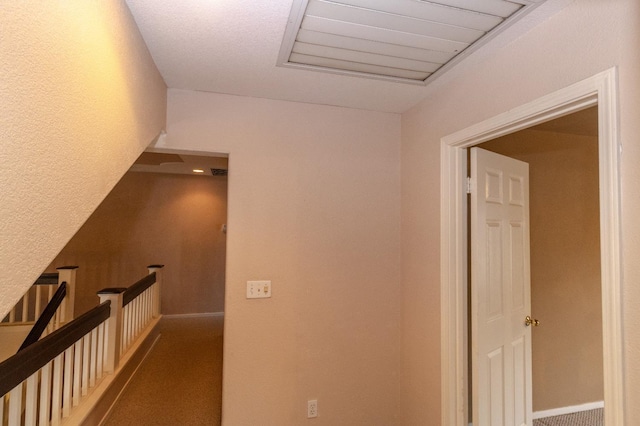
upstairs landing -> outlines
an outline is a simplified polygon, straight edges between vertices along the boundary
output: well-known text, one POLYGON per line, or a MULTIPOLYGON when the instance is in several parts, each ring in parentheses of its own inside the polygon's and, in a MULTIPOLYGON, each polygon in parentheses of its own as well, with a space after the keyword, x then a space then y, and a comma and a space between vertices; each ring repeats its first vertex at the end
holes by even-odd
POLYGON ((163 317, 159 323, 161 337, 126 387, 103 426, 143 425, 147 426, 178 425, 219 425, 221 421, 223 316, 212 316, 210 317, 184 318, 163 317))

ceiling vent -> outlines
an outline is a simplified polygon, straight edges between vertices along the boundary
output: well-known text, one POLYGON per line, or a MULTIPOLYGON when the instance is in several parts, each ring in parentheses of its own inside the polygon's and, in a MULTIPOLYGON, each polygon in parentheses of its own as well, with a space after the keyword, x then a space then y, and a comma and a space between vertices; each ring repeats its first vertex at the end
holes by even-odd
POLYGON ((278 60, 278 65, 419 84, 424 84, 479 47, 500 31, 543 2, 545 0, 438 0, 434 1, 412 0, 294 0, 278 60))
POLYGON ((215 168, 211 168, 211 172, 213 176, 227 176, 228 174, 228 170, 226 169, 215 168))

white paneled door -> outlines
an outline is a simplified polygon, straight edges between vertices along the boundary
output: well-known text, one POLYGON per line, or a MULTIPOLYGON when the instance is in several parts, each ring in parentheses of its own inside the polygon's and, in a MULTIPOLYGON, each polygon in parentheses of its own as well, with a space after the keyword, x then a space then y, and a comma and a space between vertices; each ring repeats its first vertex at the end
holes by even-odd
POLYGON ((471 148, 471 245, 472 385, 473 391, 472 406, 474 426, 532 426, 531 341, 531 327, 525 324, 525 318, 530 315, 529 200, 529 189, 528 164, 514 159, 477 148, 471 148))

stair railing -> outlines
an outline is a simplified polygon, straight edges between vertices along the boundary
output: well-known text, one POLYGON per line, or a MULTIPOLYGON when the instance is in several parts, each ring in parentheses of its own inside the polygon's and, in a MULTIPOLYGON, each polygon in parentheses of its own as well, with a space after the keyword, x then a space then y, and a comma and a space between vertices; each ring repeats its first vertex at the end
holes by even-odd
POLYGON ((120 359, 131 346, 137 336, 153 318, 160 315, 160 298, 161 278, 160 271, 164 265, 149 265, 149 275, 127 288, 109 288, 101 290, 98 294, 101 303, 111 301, 116 308, 112 313, 109 328, 110 332, 108 337, 110 344, 106 362, 109 368, 116 369, 120 359))
POLYGON ((109 318, 110 302, 105 302, 36 342, 0 364, 0 395, 4 395, 0 401, 0 416, 7 410, 7 422, 8 426, 31 425, 59 425, 62 418, 68 417, 73 407, 78 405, 82 396, 87 395, 89 391, 103 375, 103 364, 100 349, 104 347, 105 321, 109 318))
POLYGON ((22 350, 39 340, 46 329, 54 319, 59 308, 65 299, 67 284, 66 282, 62 282, 49 302, 23 342, 18 351, 22 350))
POLYGON ((101 300, 100 305, 66 324, 0 363, 0 425, 5 426, 82 424, 82 416, 91 411, 91 406, 106 389, 104 385, 107 377, 116 374, 130 357, 126 352, 135 346, 136 340, 148 326, 160 317, 160 290, 162 265, 151 265, 149 269, 149 275, 128 288, 104 289, 98 293, 101 300))
POLYGON ((62 324, 74 318, 74 311, 76 275, 77 266, 66 266, 57 268, 58 272, 52 273, 45 273, 41 275, 0 323, 3 325, 21 325, 34 323, 41 315, 44 309, 62 283, 66 281, 66 296, 63 300, 59 309, 47 329, 47 332, 51 332, 62 324))

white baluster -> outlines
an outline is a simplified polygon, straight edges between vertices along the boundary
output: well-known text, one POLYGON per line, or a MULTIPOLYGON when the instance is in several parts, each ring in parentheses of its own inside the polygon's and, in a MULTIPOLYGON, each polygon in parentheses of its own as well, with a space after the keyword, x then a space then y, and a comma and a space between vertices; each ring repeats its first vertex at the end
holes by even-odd
POLYGON ((151 286, 150 288, 147 288, 143 294, 142 305, 142 311, 143 329, 146 325, 147 321, 147 307, 148 309, 147 303, 148 299, 148 295, 151 290, 151 286))
POLYGON ((26 381, 25 406, 25 421, 24 426, 36 426, 37 416, 37 402, 38 380, 39 372, 37 371, 29 377, 26 381))
POLYGON ((42 292, 42 288, 41 284, 34 287, 36 287, 35 303, 34 315, 36 319, 40 316, 41 312, 41 304, 42 292))
POLYGON ((147 289, 144 293, 144 320, 145 326, 149 321, 149 296, 153 290, 153 285, 147 289))
POLYGON ((134 337, 133 335, 135 341, 136 336, 137 337, 140 330, 141 320, 141 300, 140 295, 136 298, 135 303, 135 318, 134 337))
POLYGON ((22 301, 23 305, 22 306, 22 313, 21 322, 25 323, 29 321, 29 315, 28 317, 29 309, 29 301, 30 297, 29 292, 28 290, 24 295, 22 301))
POLYGON ((128 309, 128 323, 127 338, 127 342, 125 350, 126 351, 130 345, 133 339, 134 321, 135 316, 134 307, 132 304, 128 304, 130 305, 127 305, 128 309))
POLYGON ((142 295, 141 304, 140 314, 141 322, 141 330, 145 329, 146 323, 146 304, 147 296, 149 289, 148 287, 142 295))
POLYGON ((125 348, 123 352, 126 352, 130 345, 133 340, 135 320, 135 300, 130 303, 126 306, 129 308, 128 313, 129 320, 127 334, 127 343, 125 348))
POLYGON ((135 301, 132 301, 132 303, 128 305, 129 309, 129 317, 128 334, 127 345, 126 349, 128 349, 130 345, 133 340, 135 331, 135 301))
POLYGON ((86 396, 88 393, 90 362, 90 335, 85 335, 82 340, 83 340, 83 352, 82 367, 81 392, 82 396, 86 396))
POLYGON ((20 425, 22 410, 22 392, 23 384, 21 383, 9 392, 9 402, 8 421, 9 425, 20 425))
POLYGON ((51 399, 51 426, 57 426, 60 424, 61 417, 62 399, 63 366, 64 356, 63 352, 54 359, 53 366, 53 377, 52 379, 53 383, 51 399))
POLYGON ((132 314, 133 312, 132 319, 131 340, 132 343, 134 341, 137 334, 138 320, 138 298, 137 298, 132 301, 131 306, 132 304, 132 314))
MULTIPOLYGON (((102 357, 103 359, 103 366, 105 366, 107 361, 108 343, 108 338, 110 331, 109 332, 110 326, 109 321, 105 321, 104 324, 104 344, 102 357)), ((109 373, 105 371, 105 375, 109 373)))
POLYGON ((90 388, 94 387, 96 383, 97 361, 97 332, 94 328, 90 333, 90 354, 91 360, 90 364, 89 381, 89 386, 90 388))
POLYGON ((74 407, 78 405, 80 401, 81 393, 82 360, 83 348, 82 349, 83 342, 82 338, 75 343, 74 353, 75 355, 73 365, 73 380, 72 401, 74 407))
POLYGON ((156 273, 156 284, 154 285, 153 310, 153 317, 159 317, 161 310, 161 293, 162 273, 163 265, 151 265, 147 268, 150 274, 154 272, 156 273))
POLYGON ((147 295, 150 288, 148 288, 142 293, 141 298, 141 329, 144 329, 146 325, 147 315, 146 317, 147 311, 147 295))
POLYGON ((4 418, 6 399, 6 395, 2 395, 1 397, 0 395, 0 424, 4 424, 4 418))
POLYGON ((147 290, 146 295, 146 321, 148 322, 150 319, 152 315, 152 296, 154 289, 155 284, 154 284, 147 290))
POLYGON ((104 290, 98 293, 101 303, 110 300, 111 304, 110 316, 107 320, 107 326, 105 330, 105 348, 104 369, 106 373, 114 373, 119 364, 120 354, 120 348, 122 340, 122 315, 123 289, 113 289, 109 290, 104 290))
POLYGON ((48 426, 49 424, 51 401, 52 396, 51 379, 52 362, 51 361, 41 368, 40 385, 40 394, 39 417, 39 426, 48 426))
POLYGON ((106 328, 105 321, 98 326, 98 334, 97 355, 98 353, 97 359, 97 363, 96 367, 97 371, 97 378, 99 379, 103 377, 104 368, 105 350, 105 326, 106 328))
POLYGON ((54 331, 60 328, 64 323, 64 310, 62 305, 64 305, 66 301, 63 299, 61 306, 59 306, 56 312, 55 316, 56 320, 55 324, 54 331))
POLYGON ((62 414, 63 418, 67 418, 70 414, 72 403, 72 397, 73 375, 72 377, 73 369, 74 347, 73 345, 65 350, 64 355, 63 389, 62 410, 62 414))
POLYGON ((60 325, 65 323, 67 322, 66 313, 67 307, 66 309, 67 303, 66 295, 62 300, 58 308, 57 314, 58 312, 59 324, 57 328, 56 326, 56 329, 60 328, 60 325))
POLYGON ((120 341, 121 341, 120 350, 120 355, 122 355, 126 347, 127 343, 128 333, 127 334, 128 328, 127 323, 128 325, 129 311, 129 305, 122 307, 122 331, 120 341))

